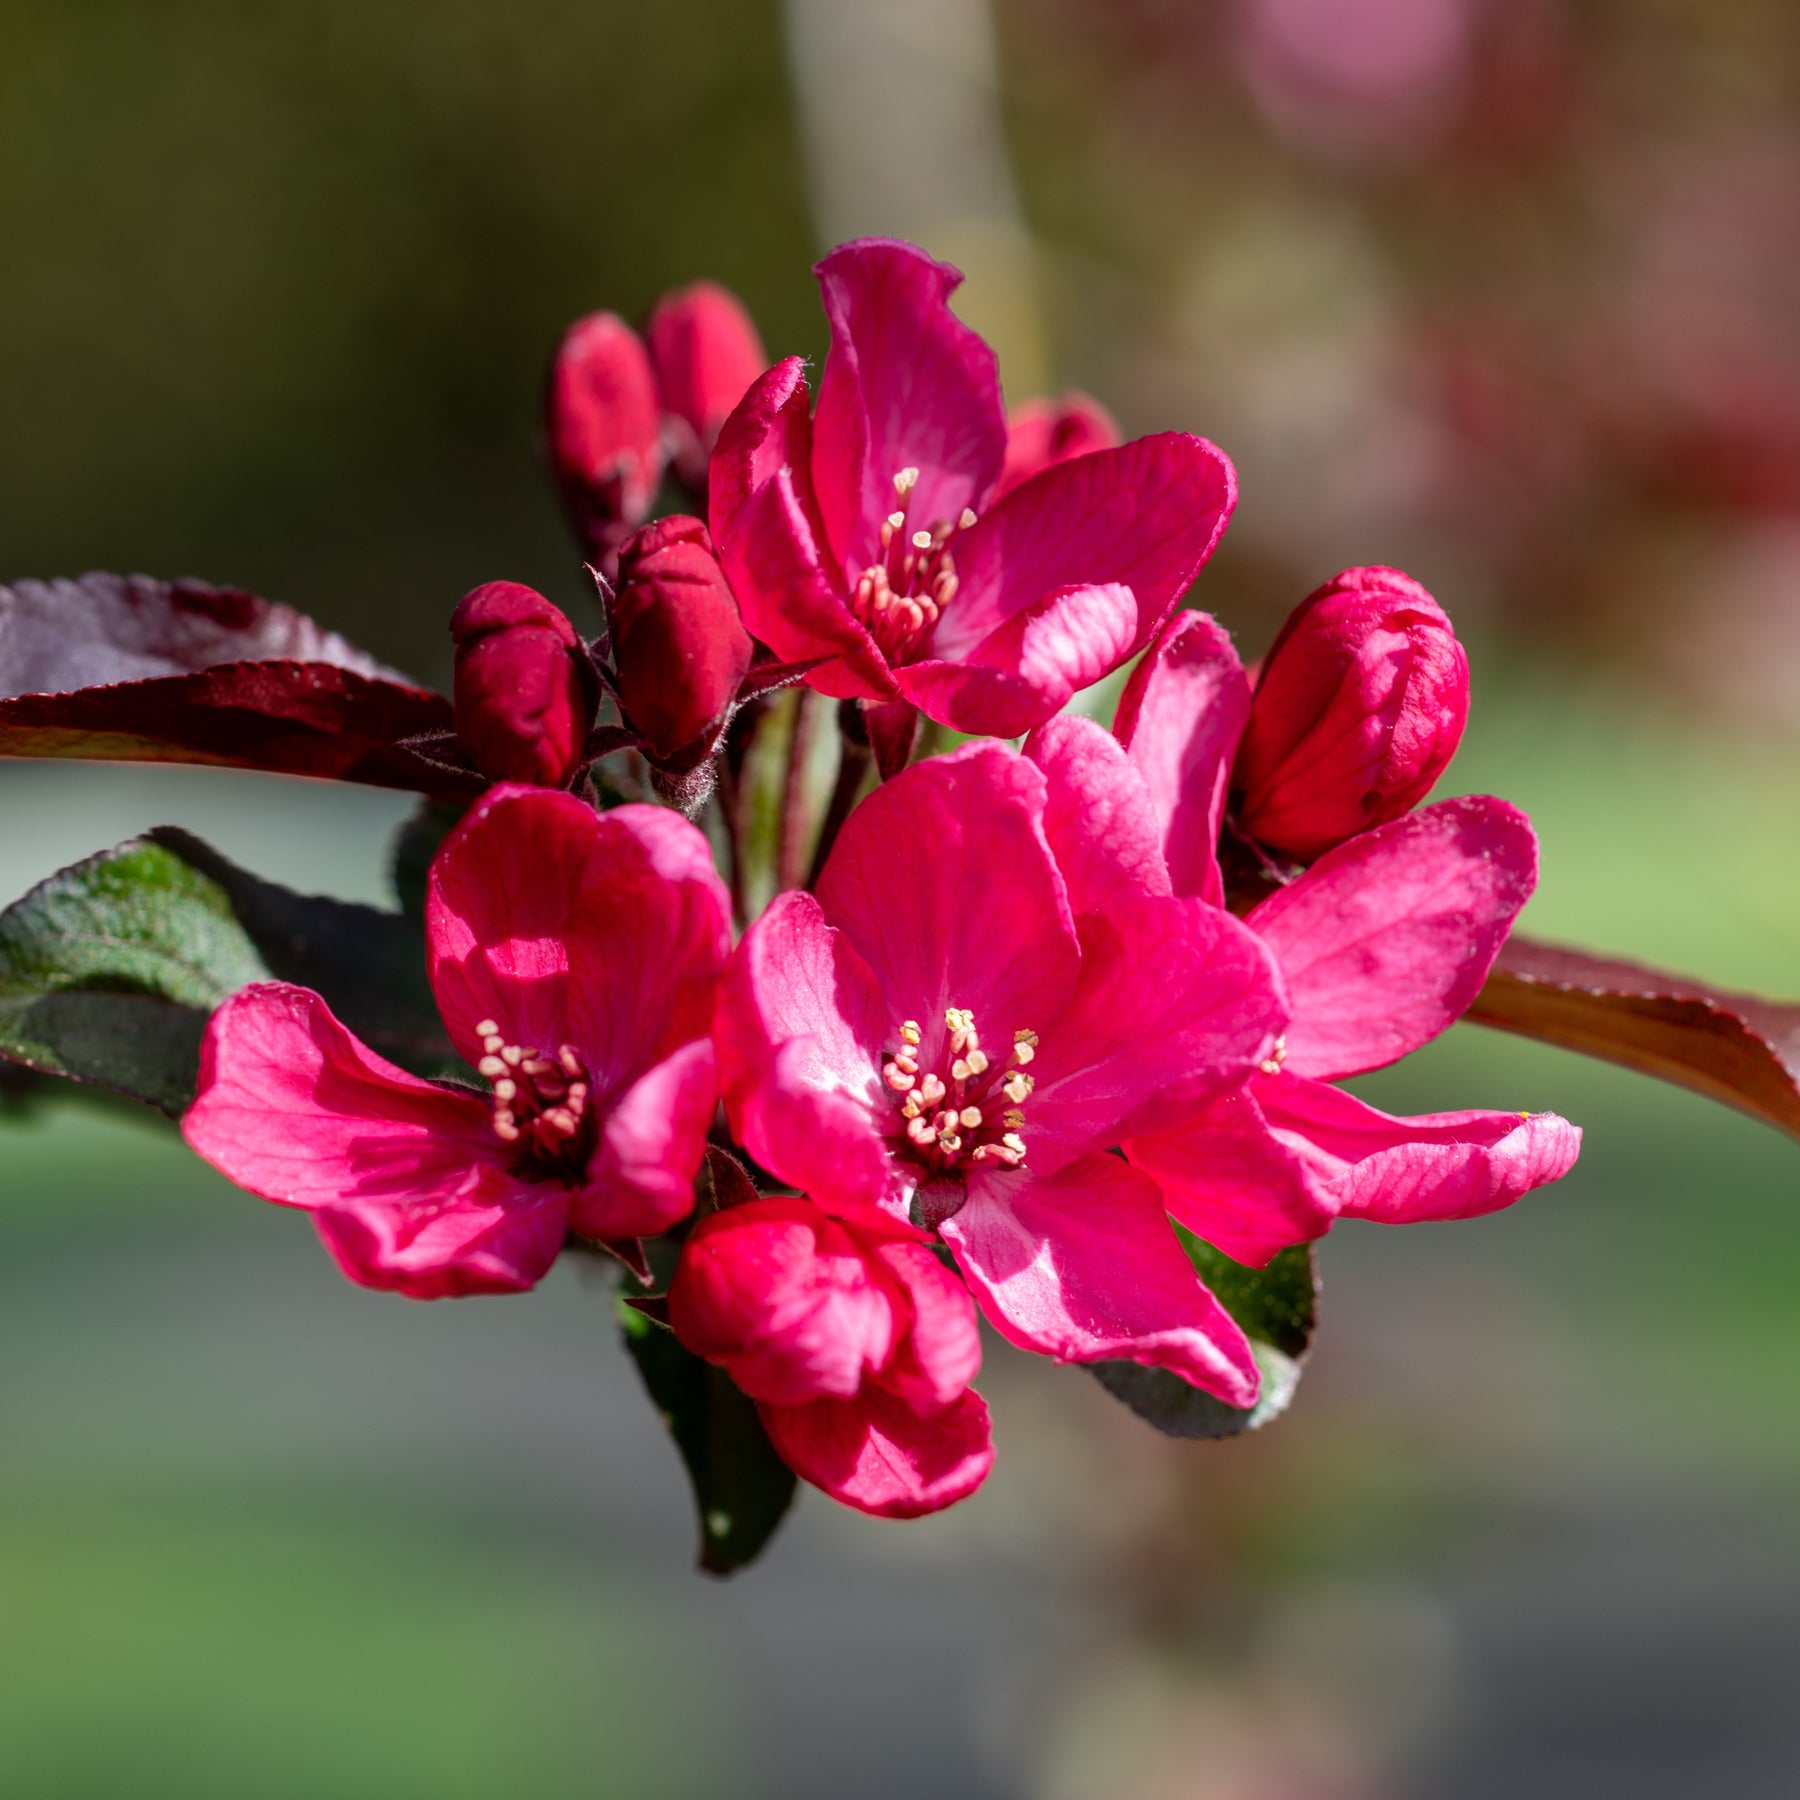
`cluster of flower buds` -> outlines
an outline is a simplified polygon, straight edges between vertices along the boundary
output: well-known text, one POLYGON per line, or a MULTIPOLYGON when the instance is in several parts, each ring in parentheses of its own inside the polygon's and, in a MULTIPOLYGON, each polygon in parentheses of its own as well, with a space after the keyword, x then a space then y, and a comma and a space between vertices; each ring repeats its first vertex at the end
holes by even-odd
POLYGON ((622 539, 649 517, 668 468, 695 497, 705 495, 708 461, 722 424, 767 363, 756 329, 737 298, 715 283, 700 282, 662 296, 652 311, 641 337, 617 314, 603 311, 586 316, 568 328, 552 367, 547 400, 546 436, 549 459, 571 526, 594 564, 610 579, 622 539))
MULTIPOLYGON (((529 1288, 570 1238, 673 1277, 644 1315, 739 1386, 791 1470, 853 1507, 898 1518, 949 1505, 981 1483, 994 1454, 976 1377, 979 1311, 1010 1345, 1067 1363, 1120 1366, 1251 1417, 1266 1362, 1170 1222, 1254 1267, 1352 1217, 1393 1223, 1486 1213, 1567 1171, 1580 1134, 1556 1116, 1508 1111, 1389 1117, 1333 1085, 1423 1046, 1470 1006, 1536 876, 1536 842, 1522 813, 1485 796, 1419 805, 1454 753, 1468 708, 1468 663, 1445 614, 1417 582, 1391 569, 1347 570, 1297 608, 1253 682, 1211 618, 1174 609, 1227 523, 1236 477, 1217 448, 1177 432, 1120 444, 1110 418, 1077 395, 1005 416, 991 353, 947 305, 956 274, 900 243, 845 245, 819 266, 834 339, 815 413, 798 358, 751 378, 762 352, 727 296, 694 288, 658 307, 643 343, 610 314, 583 321, 565 342, 552 393, 552 441, 565 494, 617 555, 605 637, 590 651, 558 608, 527 587, 491 582, 456 609, 456 722, 466 756, 492 782, 433 860, 424 915, 429 972, 448 1036, 490 1091, 425 1082, 380 1060, 304 991, 271 983, 235 995, 211 1025, 188 1141, 254 1192, 314 1211, 327 1245, 353 1279, 422 1296, 529 1288), (794 879, 755 917, 729 807, 711 841, 695 824, 721 744, 747 694, 793 678, 850 705, 840 774, 809 884, 794 879), (562 791, 592 757, 626 745, 650 765, 660 807, 562 791), (1110 731, 1063 704, 1145 647, 1110 731), (667 456, 707 492, 707 515, 645 520, 667 456), (978 740, 908 763, 919 712, 978 740), (617 703, 619 723, 594 727, 596 681, 617 703), (712 1170, 710 1210, 694 1218, 701 1167, 712 1170), (885 777, 862 796, 870 751, 885 777)), ((796 726, 778 834, 800 840, 806 757, 796 726)))

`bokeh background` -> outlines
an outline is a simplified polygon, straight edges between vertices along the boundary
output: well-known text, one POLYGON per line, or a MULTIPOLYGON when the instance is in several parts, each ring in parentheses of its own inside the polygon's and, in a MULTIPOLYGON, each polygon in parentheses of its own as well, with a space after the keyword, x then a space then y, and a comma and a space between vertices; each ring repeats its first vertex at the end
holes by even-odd
MULTIPOLYGON (((545 359, 568 318, 708 273, 746 297, 773 353, 824 349, 808 261, 842 236, 900 231, 966 268, 965 313, 998 344, 1011 398, 1079 384, 1137 429, 1199 429, 1238 460, 1243 505, 1195 595, 1256 652, 1305 589, 1346 563, 1398 561, 1435 589, 1473 649, 1476 712, 1444 791, 1501 791, 1533 812, 1546 856, 1529 929, 1779 993, 1800 983, 1800 14, 1782 0, 520 0, 367 6, 344 0, 7 0, 0 25, 0 577, 111 567, 211 577, 293 602, 424 679, 448 678, 447 609, 475 581, 515 576, 579 609, 583 586, 534 454, 545 359)), ((1490 1221, 1331 1237, 1320 1345, 1294 1413, 1252 1441, 1184 1446, 1156 1440, 1082 1376, 989 1349, 1001 1465, 974 1503, 917 1526, 874 1526, 808 1495, 762 1565, 724 1586, 695 1576, 681 1473, 617 1349, 606 1296, 566 1265, 534 1297, 425 1307, 344 1285, 297 1218, 232 1193, 150 1116, 59 1098, 0 1117, 0 1789, 23 1800, 664 1796, 988 1800, 1582 1800, 1789 1796, 1799 1789, 1800 1149, 1734 1114, 1561 1054, 1463 1027, 1366 1091, 1392 1108, 1556 1107, 1588 1127, 1576 1174, 1490 1221)), ((10 764, 0 771, 0 898, 155 821, 188 824, 245 864, 303 888, 377 900, 402 798, 242 775, 10 764)))

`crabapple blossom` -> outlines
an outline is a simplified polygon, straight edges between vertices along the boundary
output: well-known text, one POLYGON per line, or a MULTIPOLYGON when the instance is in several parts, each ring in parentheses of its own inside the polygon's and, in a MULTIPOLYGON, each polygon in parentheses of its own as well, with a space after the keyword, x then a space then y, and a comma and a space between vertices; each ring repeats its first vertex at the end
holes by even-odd
POLYGON ((665 809, 625 805, 601 816, 570 794, 507 786, 492 790, 450 834, 431 866, 426 903, 428 974, 447 1033, 487 1091, 423 1080, 396 1068, 354 1038, 314 992, 284 983, 255 984, 237 992, 213 1015, 204 1039, 197 1097, 181 1125, 188 1144, 235 1182, 266 1199, 311 1211, 324 1243, 350 1280, 423 1298, 530 1288, 546 1273, 569 1234, 633 1251, 632 1240, 665 1230, 688 1214, 715 1102, 714 1051, 706 1033, 716 978, 729 948, 729 903, 701 833, 665 809))

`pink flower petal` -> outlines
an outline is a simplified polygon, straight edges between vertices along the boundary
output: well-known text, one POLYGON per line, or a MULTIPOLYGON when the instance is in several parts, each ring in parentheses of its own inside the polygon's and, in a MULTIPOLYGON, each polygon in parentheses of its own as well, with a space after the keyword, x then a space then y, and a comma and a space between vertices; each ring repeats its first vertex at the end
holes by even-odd
POLYGON ((894 477, 908 467, 919 472, 905 506, 908 531, 956 520, 965 508, 980 507, 998 476, 1005 457, 1007 430, 994 354, 975 332, 958 320, 947 304, 962 275, 910 245, 890 240, 868 239, 839 246, 815 267, 833 340, 822 378, 815 421, 813 477, 826 532, 840 566, 851 576, 877 559, 879 522, 896 507, 894 477))
POLYGON ((741 1139, 756 1161, 786 1182, 836 1210, 853 1214, 872 1207, 905 1217, 911 1189, 910 1177, 892 1159, 880 1125, 894 1117, 890 1108, 820 1079, 820 1056, 815 1039, 804 1037, 787 1040, 774 1052, 763 1075, 740 1108, 741 1139))
POLYGON ((1256 935, 1228 914, 1195 899, 1123 895, 1104 911, 1081 916, 1081 979, 1067 1010, 1044 1028, 1031 1071, 1037 1086, 1024 1106, 1030 1166, 1041 1173, 1140 1133, 1178 1124, 1253 1072, 1269 1055, 1288 1015, 1274 961, 1256 935))
POLYGON ((911 1329, 896 1347, 894 1360, 881 1374, 880 1380, 920 1413, 936 1412, 952 1404, 979 1373, 981 1349, 975 1308, 967 1289, 922 1242, 894 1241, 881 1245, 877 1253, 888 1274, 902 1286, 911 1308, 911 1329))
POLYGON ((270 1201, 314 1211, 327 1244, 351 1280, 420 1297, 525 1289, 543 1277, 562 1245, 567 1209, 564 1189, 515 1178, 489 1125, 489 1108, 477 1095, 440 1088, 398 1070, 354 1039, 315 993, 285 984, 257 984, 238 991, 215 1013, 203 1041, 198 1096, 181 1123, 188 1145, 239 1185, 270 1201))
POLYGON ((1059 711, 1077 691, 1101 679, 1130 656, 1138 629, 1138 606, 1129 587, 1114 584, 1073 586, 1049 591, 1007 618, 981 643, 954 661, 927 659, 893 671, 901 692, 928 716, 961 731, 1012 738, 1032 729, 1059 711))
POLYGON ((1497 1210, 1569 1172, 1579 1153, 1581 1130, 1556 1115, 1477 1111, 1404 1117, 1386 1115, 1335 1087, 1287 1074, 1256 1085, 1263 1111, 1275 1133, 1307 1161, 1313 1182, 1328 1187, 1338 1214, 1393 1224, 1474 1217, 1497 1210))
POLYGON ((910 1016, 932 1030, 950 1006, 973 1010, 978 1027, 993 1037, 1057 1016, 1073 989, 1078 963, 1077 943, 1062 881, 1043 835, 1045 780, 1034 764, 988 742, 919 763, 877 789, 855 809, 841 833, 816 890, 826 918, 842 929, 873 972, 888 1008, 888 1032, 910 1016))
POLYGON ((487 1206, 474 1205, 474 1193, 443 1205, 427 1196, 403 1205, 322 1206, 312 1214, 317 1234, 345 1277, 359 1285, 398 1292, 412 1299, 427 1300, 524 1291, 542 1281, 564 1245, 567 1195, 556 1183, 544 1183, 529 1191, 499 1171, 486 1178, 492 1196, 487 1206))
POLYGON ((690 1234, 669 1293, 670 1321, 685 1347, 726 1370, 746 1395, 786 1407, 826 1397, 853 1399, 869 1376, 889 1360, 903 1324, 887 1286, 871 1268, 868 1250, 852 1233, 807 1199, 773 1196, 710 1215, 690 1234))
POLYGON ((1072 1363, 1122 1359, 1163 1367, 1236 1407, 1255 1404, 1259 1375, 1244 1333, 1203 1286, 1167 1218, 1156 1184, 1115 1156, 1082 1159, 1046 1179, 1026 1172, 972 1177, 967 1203, 941 1230, 982 1309, 1005 1338, 1021 1347, 1072 1363))
MULTIPOLYGON (((789 357, 769 368, 752 383, 721 429, 708 470, 708 523, 714 542, 722 544, 743 503, 784 468, 790 470, 804 517, 813 518, 810 469, 813 426, 803 358, 789 357)), ((811 532, 816 547, 823 533, 811 532)))
POLYGON ((1114 729, 1143 776, 1162 827, 1162 846, 1174 889, 1218 903, 1224 898, 1216 851, 1224 810, 1233 755, 1251 708, 1251 687, 1227 633, 1205 614, 1187 611, 1174 616, 1132 675, 1121 698, 1114 729))
POLYGON ((746 934, 725 972, 715 1022, 722 1092, 733 1131, 759 1164, 821 1201, 872 1204, 889 1197, 893 1183, 887 1149, 876 1125, 890 1114, 880 1083, 881 1052, 892 1023, 874 976, 844 934, 826 925, 819 903, 809 894, 791 892, 778 897, 746 934))
POLYGON ((1145 782, 1116 740, 1092 720, 1073 715, 1055 717, 1032 733, 1023 752, 1043 770, 1048 788, 1044 824, 1047 840, 1067 888, 1071 909, 1077 913, 1100 907, 1121 893, 1169 894, 1171 885, 1160 847, 1160 829, 1145 782))
POLYGON ((694 1186, 715 1109, 716 1091, 713 1044, 705 1038, 690 1042, 654 1066, 611 1101, 601 1122, 599 1139, 584 1185, 570 1197, 570 1228, 584 1237, 603 1242, 656 1235, 683 1219, 694 1209, 694 1186))
POLYGON ((818 691, 837 698, 891 699, 898 695, 885 660, 867 631, 852 616, 835 582, 825 568, 791 470, 784 468, 742 502, 718 547, 720 559, 741 608, 744 626, 785 662, 827 657, 835 660, 809 672, 807 682, 818 691))
POLYGON ((923 1417, 897 1396, 868 1385, 855 1400, 818 1400, 798 1408, 759 1403, 759 1414, 777 1452, 798 1475, 840 1502, 878 1517, 905 1519, 936 1512, 970 1495, 984 1480, 994 1462, 989 1417, 985 1403, 971 1389, 945 1410, 923 1417))
POLYGON ((1246 921, 1277 954, 1295 1010, 1287 1038, 1286 1067, 1294 1073, 1329 1080, 1389 1064, 1437 1036, 1465 1011, 1479 991, 1517 913, 1536 885, 1536 839, 1524 814, 1497 798, 1473 797, 1445 801, 1355 837, 1322 857, 1306 874, 1256 907, 1246 921))
POLYGON ((430 869, 426 916, 431 982, 452 1041, 472 1065, 483 1054, 476 1024, 491 1018, 509 1040, 550 1052, 569 1042, 586 1060, 597 1099, 636 1079, 677 1047, 708 1033, 714 985, 730 946, 729 901, 701 832, 665 808, 630 804, 599 815, 572 794, 502 786, 476 805, 447 839, 430 869))
POLYGON ((1211 444, 1186 434, 1164 433, 1056 465, 1016 489, 954 539, 952 548, 959 585, 936 630, 933 654, 947 661, 964 661, 1007 620, 1061 589, 1119 584, 1133 590, 1138 615, 1129 646, 1134 650, 1150 639, 1211 554, 1235 503, 1235 477, 1228 459, 1211 444))
POLYGON ((1215 1103, 1204 1114, 1174 1130, 1132 1138, 1124 1145, 1129 1161, 1159 1183, 1167 1211, 1190 1230, 1238 1262, 1259 1268, 1284 1247, 1313 1240, 1329 1230, 1337 1211, 1327 1192, 1310 1175, 1310 1164, 1272 1130, 1255 1098, 1267 1084, 1260 1078, 1215 1103))

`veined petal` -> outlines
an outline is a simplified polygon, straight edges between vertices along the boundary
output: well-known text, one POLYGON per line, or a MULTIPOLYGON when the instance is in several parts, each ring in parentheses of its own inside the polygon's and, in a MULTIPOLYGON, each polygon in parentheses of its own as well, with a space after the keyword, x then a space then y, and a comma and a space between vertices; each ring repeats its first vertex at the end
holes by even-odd
POLYGON ((974 1391, 966 1391, 951 1406, 924 1416, 915 1412, 897 1395, 868 1384, 854 1400, 819 1400, 793 1408, 759 1402, 758 1412, 778 1454, 802 1478, 844 1504, 879 1517, 904 1519, 936 1512, 970 1495, 992 1467, 993 1451, 987 1406, 974 1391))
POLYGON ((1536 839, 1524 814, 1502 800, 1474 797, 1445 801, 1357 836, 1321 857, 1304 875, 1257 906, 1245 921, 1275 950, 1295 1009, 1284 1066, 1296 1074, 1330 1080, 1383 1066, 1428 1043, 1464 1012, 1479 991, 1516 915, 1537 882, 1536 839))
POLYGON ((1160 846, 1160 829, 1146 783, 1117 740, 1095 722, 1074 714, 1054 717, 1031 734, 1023 753, 1043 770, 1048 788, 1043 828, 1067 888, 1071 907, 1077 914, 1100 907, 1122 893, 1168 894, 1172 889, 1160 846))
POLYGON ((599 815, 570 793, 503 787, 492 790, 453 831, 431 866, 426 911, 430 979, 452 1041, 472 1065, 483 1055, 476 1024, 492 1019, 509 1040, 552 1053, 568 1042, 585 1058, 598 1100, 634 1080, 680 1045, 707 1034, 717 977, 730 947, 729 901, 702 833, 666 808, 630 804, 599 815))
POLYGON ((1122 585, 1133 591, 1137 615, 1127 654, 1149 641, 1211 554, 1235 504, 1235 475, 1225 454, 1204 440, 1181 433, 1165 433, 1054 465, 1009 494, 952 541, 959 585, 936 630, 933 653, 948 661, 964 661, 1007 620, 1057 591, 1078 586, 1122 585))
POLYGON ((1069 1363, 1121 1359, 1163 1367, 1235 1407, 1254 1405, 1259 1376, 1244 1332, 1203 1286, 1167 1219, 1156 1184, 1115 1156, 1087 1157, 1046 1178, 1026 1172, 972 1176, 967 1203, 941 1230, 986 1316, 1011 1343, 1069 1363))
POLYGON ((713 1043, 704 1038, 688 1043, 651 1068, 611 1101, 601 1122, 599 1139, 583 1186, 570 1196, 570 1227, 584 1237, 604 1242, 658 1234, 687 1216, 694 1207, 694 1186, 715 1108, 716 1088, 713 1043))
POLYGON ((826 919, 843 929, 875 976, 888 1009, 887 1031, 912 1016, 929 1032, 942 1027, 947 1007, 969 1008, 993 1040, 1056 1016, 1074 988, 1079 953, 1066 895, 1043 832, 1045 780, 1035 765, 994 744, 972 744, 948 755, 927 759, 881 785, 854 810, 840 835, 816 890, 826 919))
POLYGON ((1267 1080, 1260 1077, 1214 1103, 1203 1114, 1172 1130, 1131 1138, 1124 1146, 1129 1161, 1159 1183, 1167 1211, 1187 1228, 1238 1262, 1259 1268, 1280 1250, 1324 1235, 1338 1210, 1314 1159, 1302 1156, 1272 1129, 1257 1100, 1267 1080))
POLYGON ((1258 1099, 1270 1126, 1281 1139, 1309 1162, 1314 1183, 1327 1183, 1338 1214, 1393 1224, 1473 1217, 1501 1209, 1528 1192, 1565 1175, 1579 1156, 1581 1130, 1555 1114, 1474 1111, 1405 1117, 1387 1115, 1333 1086, 1286 1074, 1257 1084, 1258 1099))
POLYGON ((1209 615, 1185 611, 1171 618, 1128 682, 1118 706, 1114 728, 1143 777, 1161 825, 1163 852, 1175 891, 1221 903, 1223 892, 1216 849, 1224 812, 1233 754, 1250 712, 1250 683, 1227 634, 1209 615))
POLYGON ((893 479, 905 468, 918 470, 905 506, 907 531, 956 520, 965 508, 979 508, 999 476, 1006 452, 1007 428, 994 352, 950 310, 949 296, 962 281, 960 272, 904 242, 867 238, 837 247, 815 267, 832 336, 815 418, 813 477, 827 536, 841 567, 850 575, 876 560, 879 522, 897 506, 893 479))
MULTIPOLYGON (((722 543, 744 502, 784 468, 792 472, 793 487, 804 518, 815 516, 810 475, 812 424, 803 358, 789 357, 765 371, 751 385, 720 430, 708 470, 708 525, 715 543, 722 543)), ((813 533, 816 548, 820 534, 813 533)))
POLYGON ((1080 916, 1082 958, 1080 982, 1068 1008, 1044 1029, 1031 1070, 1036 1088, 1025 1105, 1029 1166, 1043 1173, 1131 1136, 1179 1123, 1243 1080, 1268 1058, 1288 1015, 1277 966, 1257 937, 1232 916, 1197 899, 1122 895, 1109 908, 1080 916))
POLYGON ((783 467, 740 505, 718 546, 721 563, 739 603, 746 628, 785 662, 831 657, 835 659, 807 674, 808 685, 835 698, 891 699, 898 695, 885 660, 867 631, 852 617, 837 581, 826 570, 791 471, 783 467))
POLYGON ((239 1185, 267 1200, 316 1212, 325 1241, 351 1280, 420 1297, 527 1289, 544 1275, 561 1246, 567 1212, 565 1193, 553 1184, 522 1181, 510 1172, 480 1096, 436 1087, 394 1067, 353 1038, 316 993, 286 984, 257 984, 238 991, 215 1013, 203 1041, 198 1096, 181 1123, 192 1149, 239 1185))
POLYGON ((958 660, 929 659, 896 668, 893 676, 903 694, 929 716, 964 732, 1014 737, 1048 720, 1078 691, 1110 673, 1131 655, 1138 628, 1138 606, 1131 589, 1117 583, 1057 588, 1038 597, 1002 622, 987 638, 958 660))

